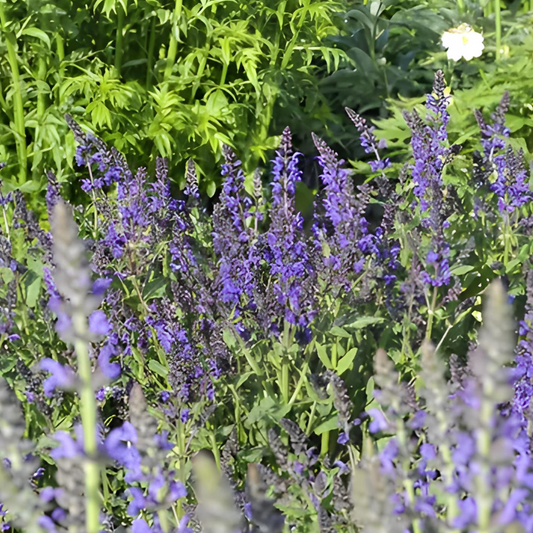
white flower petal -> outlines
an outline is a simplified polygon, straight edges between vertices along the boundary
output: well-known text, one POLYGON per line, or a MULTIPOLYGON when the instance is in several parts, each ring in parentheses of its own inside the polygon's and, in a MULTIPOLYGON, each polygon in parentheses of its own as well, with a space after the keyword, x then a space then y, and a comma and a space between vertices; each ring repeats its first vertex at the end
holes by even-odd
POLYGON ((481 55, 484 47, 483 42, 483 37, 480 33, 473 31, 471 27, 463 23, 457 28, 453 28, 448 31, 443 33, 441 40, 444 47, 448 49, 447 54, 448 58, 455 61, 459 61, 463 57, 468 61, 481 55))

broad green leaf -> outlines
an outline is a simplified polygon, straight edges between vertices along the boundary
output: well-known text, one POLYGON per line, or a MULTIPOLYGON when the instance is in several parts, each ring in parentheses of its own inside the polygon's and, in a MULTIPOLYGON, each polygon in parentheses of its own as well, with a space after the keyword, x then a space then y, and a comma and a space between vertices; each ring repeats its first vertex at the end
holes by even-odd
POLYGON ((455 267, 450 270, 451 274, 459 276, 467 273, 475 269, 474 268, 474 267, 470 265, 460 265, 462 266, 455 267))
POLYGON ((339 361, 336 369, 336 373, 340 376, 351 366, 354 360, 358 350, 357 348, 353 348, 347 352, 339 361))
POLYGON ((338 416, 336 413, 333 415, 324 422, 319 425, 314 431, 315 435, 320 435, 325 432, 328 431, 332 431, 336 429, 338 429, 338 416))
POLYGON ((330 334, 340 337, 347 338, 351 338, 352 336, 351 334, 342 328, 338 326, 333 326, 330 330, 330 334))
POLYGON ((331 361, 328 355, 327 356, 327 351, 325 347, 321 345, 317 344, 316 347, 319 358, 326 368, 332 370, 333 368, 331 361))
POLYGON ((164 367, 161 363, 156 360, 151 360, 149 361, 148 366, 151 370, 162 377, 166 379, 168 375, 168 369, 164 367))
POLYGON ((345 327, 353 328, 358 329, 373 325, 382 323, 386 320, 382 317, 375 317, 365 316, 359 318, 353 322, 345 325, 345 327))
POLYGON ((27 27, 22 30, 22 35, 28 35, 37 38, 41 40, 49 47, 51 46, 50 38, 48 36, 44 31, 38 28, 32 27, 27 27))

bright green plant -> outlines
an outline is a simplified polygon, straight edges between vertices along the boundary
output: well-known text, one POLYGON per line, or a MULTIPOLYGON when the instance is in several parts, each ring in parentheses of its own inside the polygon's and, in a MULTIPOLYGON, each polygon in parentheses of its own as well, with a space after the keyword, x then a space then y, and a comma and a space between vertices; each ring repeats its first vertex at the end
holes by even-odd
POLYGON ((0 67, 1 143, 4 147, 0 157, 8 163, 5 173, 27 192, 38 192, 44 185, 44 168, 57 168, 59 180, 63 180, 73 156, 73 143, 64 144, 66 130, 61 116, 68 111, 95 133, 135 160, 151 161, 158 155, 168 157, 180 173, 188 157, 195 156, 203 187, 212 196, 216 189, 215 164, 220 157, 221 142, 233 145, 246 155, 247 170, 251 172, 275 144, 275 137, 287 123, 297 123, 295 130, 308 135, 305 117, 330 117, 329 108, 317 85, 316 72, 334 71, 343 59, 343 52, 324 39, 336 30, 333 14, 343 8, 342 1, 278 0, 266 3, 207 0, 145 1, 97 0, 87 5, 76 0, 30 2, 20 0, 12 4, 0 2, 0 45, 3 52, 0 67))

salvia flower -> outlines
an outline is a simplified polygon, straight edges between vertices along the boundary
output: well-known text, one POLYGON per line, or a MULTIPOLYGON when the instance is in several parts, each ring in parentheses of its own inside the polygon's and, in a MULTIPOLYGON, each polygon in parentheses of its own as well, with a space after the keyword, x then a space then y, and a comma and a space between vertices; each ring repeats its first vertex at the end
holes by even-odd
MULTIPOLYGON (((276 321, 281 316, 292 325, 307 328, 315 313, 312 307, 313 300, 312 287, 314 274, 303 233, 303 217, 295 209, 296 182, 301 181, 301 172, 298 168, 298 153, 293 152, 290 131, 285 129, 273 163, 272 206, 270 212, 271 225, 266 235, 265 256, 273 282, 272 288, 277 306, 271 312, 276 321)), ((281 330, 282 326, 278 324, 276 329, 281 330)))

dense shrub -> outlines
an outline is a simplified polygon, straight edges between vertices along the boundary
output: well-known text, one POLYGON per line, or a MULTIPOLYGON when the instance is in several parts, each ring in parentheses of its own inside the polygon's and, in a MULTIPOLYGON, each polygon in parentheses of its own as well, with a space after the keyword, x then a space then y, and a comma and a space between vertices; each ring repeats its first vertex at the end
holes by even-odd
POLYGON ((113 0, 86 2, 63 0, 54 2, 22 0, 0 6, 0 19, 3 35, 0 67, 2 132, 0 157, 7 163, 4 175, 23 185, 25 192, 38 192, 45 188, 44 170, 54 169, 62 182, 70 171, 75 147, 69 137, 62 117, 66 111, 124 153, 137 165, 155 162, 156 154, 169 158, 173 167, 183 169, 188 158, 194 156, 203 179, 201 188, 212 196, 215 190, 214 171, 221 155, 221 142, 234 145, 245 157, 250 172, 274 145, 277 122, 301 124, 312 117, 325 120, 330 114, 327 103, 317 86, 315 73, 333 71, 345 55, 323 39, 337 30, 331 19, 334 12, 342 8, 342 2, 310 2, 296 0, 268 2, 204 1, 142 1, 113 0))

